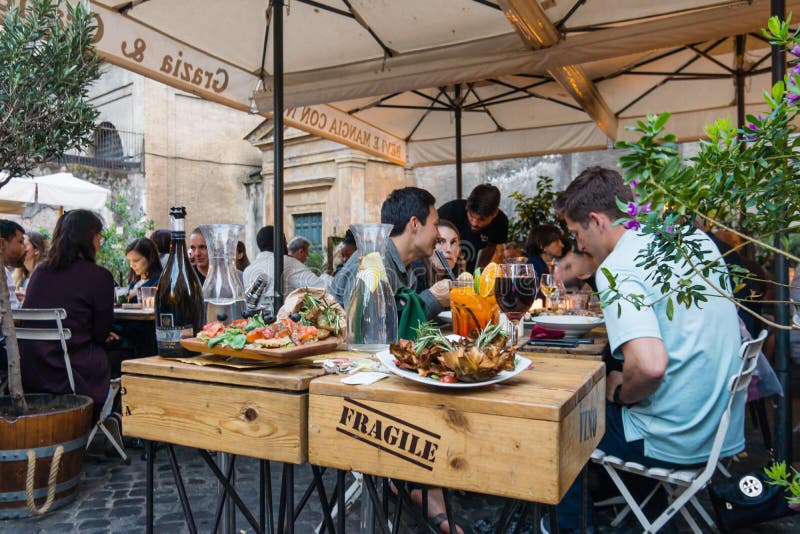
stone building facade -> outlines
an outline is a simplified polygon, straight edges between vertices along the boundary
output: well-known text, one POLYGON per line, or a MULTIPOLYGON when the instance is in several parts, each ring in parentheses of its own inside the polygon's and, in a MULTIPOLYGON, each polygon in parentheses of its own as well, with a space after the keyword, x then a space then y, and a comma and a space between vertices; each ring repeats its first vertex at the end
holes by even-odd
MULTIPOLYGON (((207 101, 118 67, 106 63, 101 77, 90 89, 90 99, 99 113, 97 122, 103 131, 118 132, 119 145, 113 157, 127 163, 138 162, 138 166, 121 164, 118 168, 108 168, 98 155, 100 147, 93 145, 80 154, 68 155, 64 161, 37 169, 39 174, 57 172, 61 166, 78 177, 109 188, 113 196, 124 193, 135 211, 142 210, 147 218, 154 220, 156 228, 169 228, 169 206, 177 204, 187 206, 187 230, 201 223, 245 223, 245 218, 242 183, 248 175, 261 168, 261 153, 242 137, 260 123, 263 119, 207 101)), ((56 208, 34 205, 26 209, 21 221, 28 229, 53 228, 57 215, 56 208)))
MULTIPOLYGON (((288 127, 284 135, 284 228, 287 239, 309 230, 308 221, 319 224, 320 244, 325 245, 329 236, 343 236, 351 223, 380 222, 380 206, 388 193, 397 188, 415 184, 413 173, 404 168, 334 142, 288 127)), ((245 195, 248 200, 246 211, 252 215, 252 220, 271 224, 274 217, 273 189, 274 185, 272 121, 266 121, 247 136, 252 144, 262 151, 263 157, 260 176, 251 177, 245 185, 245 195)))

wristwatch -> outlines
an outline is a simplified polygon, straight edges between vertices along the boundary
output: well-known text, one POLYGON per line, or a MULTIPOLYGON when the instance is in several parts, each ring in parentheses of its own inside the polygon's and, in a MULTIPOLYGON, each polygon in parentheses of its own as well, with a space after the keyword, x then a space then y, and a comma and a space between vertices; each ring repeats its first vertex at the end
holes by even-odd
POLYGON ((630 406, 630 404, 627 404, 622 402, 620 397, 621 393, 622 384, 619 384, 615 389, 613 393, 612 399, 614 404, 624 407, 630 406))

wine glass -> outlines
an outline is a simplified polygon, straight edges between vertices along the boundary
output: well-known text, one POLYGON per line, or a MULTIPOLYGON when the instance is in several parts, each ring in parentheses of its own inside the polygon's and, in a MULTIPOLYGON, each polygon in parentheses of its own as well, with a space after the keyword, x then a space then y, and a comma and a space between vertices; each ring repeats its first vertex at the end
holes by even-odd
POLYGON ((500 308, 506 315, 512 324, 511 339, 511 346, 518 346, 518 323, 530 308, 537 294, 537 281, 535 271, 532 264, 526 263, 510 263, 499 265, 499 272, 495 282, 495 298, 500 308))
POLYGON ((558 289, 557 283, 553 274, 542 274, 540 282, 540 289, 541 293, 545 296, 547 300, 546 305, 547 308, 552 307, 552 296, 558 289))

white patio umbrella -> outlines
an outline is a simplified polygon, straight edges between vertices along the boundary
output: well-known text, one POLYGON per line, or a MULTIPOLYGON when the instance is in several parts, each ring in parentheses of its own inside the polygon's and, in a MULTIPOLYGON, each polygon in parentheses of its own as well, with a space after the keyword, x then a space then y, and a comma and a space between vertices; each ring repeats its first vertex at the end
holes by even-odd
MULTIPOLYGON (((388 98, 386 104, 428 106, 442 88, 479 81, 460 95, 472 108, 464 112, 465 159, 494 159, 514 156, 601 148, 624 133, 625 117, 617 117, 626 96, 642 87, 642 75, 617 76, 612 84, 594 81, 609 74, 605 60, 635 57, 652 50, 670 49, 758 31, 769 16, 770 0, 612 0, 541 2, 526 0, 348 0, 294 0, 284 18, 284 123, 404 165, 421 165, 455 160, 451 120, 433 113, 409 136, 417 122, 409 116, 382 121, 367 110, 377 99, 388 98), (494 100, 497 122, 481 110, 480 101, 511 91, 512 95, 494 100), (525 101, 526 92, 537 94, 525 101), (425 96, 407 92, 422 90, 425 96)), ((267 0, 240 0, 234 6, 214 0, 91 1, 100 26, 97 48, 106 60, 216 102, 268 115, 272 108, 274 35, 269 35, 266 22, 267 0)), ((699 92, 662 98, 670 104, 698 99, 699 92)), ((701 120, 685 127, 686 138, 702 136, 701 120)), ((787 11, 800 9, 800 0, 786 1, 787 11)))
POLYGON ((104 209, 110 193, 108 189, 78 178, 67 171, 48 175, 33 177, 13 177, 0 191, 0 211, 5 205, 15 213, 21 213, 25 204, 36 203, 62 207, 69 209, 86 209, 96 211, 100 211, 104 209))
MULTIPOLYGON (((397 95, 404 92, 520 75, 550 77, 595 123, 584 120, 527 126, 511 113, 516 129, 506 130, 496 125, 484 134, 503 140, 492 144, 473 132, 476 148, 490 149, 477 157, 487 159, 535 153, 529 148, 537 132, 554 147, 569 150, 596 148, 598 139, 618 139, 622 121, 658 89, 653 86, 634 100, 609 102, 597 86, 636 85, 631 76, 644 80, 642 73, 623 78, 598 67, 603 61, 759 31, 770 14, 771 0, 601 0, 587 1, 479 0, 294 0, 286 17, 283 3, 260 0, 241 0, 234 4, 212 0, 107 0, 91 0, 100 27, 96 47, 105 60, 216 102, 269 116, 273 109, 277 110, 274 166, 275 233, 279 242, 282 228, 283 124, 294 126, 399 164, 408 165, 406 139, 367 122, 327 103, 397 95), (508 155, 494 149, 511 145, 523 148, 508 155), (266 15, 273 12, 278 14, 270 25, 266 15), (597 66, 600 77, 595 80, 592 67, 597 66)), ((411 157, 436 162, 461 160, 460 144, 450 155, 441 138, 424 139, 437 142, 411 157)), ((798 12, 800 0, 773 0, 777 11, 798 12)), ((705 98, 708 93, 696 90, 669 104, 705 98)), ((703 134, 687 126, 683 139, 703 134)), ((282 255, 276 255, 275 274, 282 272, 282 255)), ((670 78, 689 67, 674 66, 670 78)), ((617 87, 613 94, 623 96, 629 89, 617 87)), ((686 117, 701 109, 686 107, 686 117)), ((457 102, 469 92, 453 95, 457 102)), ((370 102, 358 102, 357 111, 370 102)))

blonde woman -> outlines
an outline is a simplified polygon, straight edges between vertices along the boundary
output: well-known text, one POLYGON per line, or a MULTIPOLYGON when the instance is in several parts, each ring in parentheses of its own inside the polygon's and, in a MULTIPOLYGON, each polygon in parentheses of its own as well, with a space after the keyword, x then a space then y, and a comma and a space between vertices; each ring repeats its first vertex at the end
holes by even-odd
POLYGON ((13 275, 15 288, 15 292, 19 301, 23 301, 28 283, 33 272, 40 263, 45 259, 47 252, 47 241, 44 236, 36 232, 30 232, 24 235, 24 247, 25 255, 23 261, 23 267, 16 268, 13 275))

